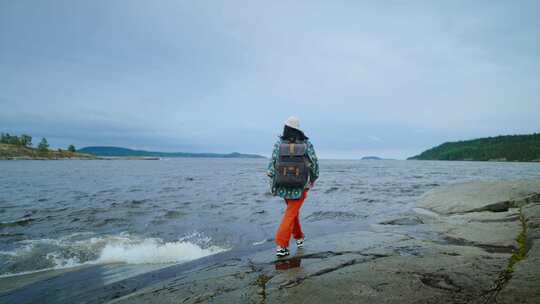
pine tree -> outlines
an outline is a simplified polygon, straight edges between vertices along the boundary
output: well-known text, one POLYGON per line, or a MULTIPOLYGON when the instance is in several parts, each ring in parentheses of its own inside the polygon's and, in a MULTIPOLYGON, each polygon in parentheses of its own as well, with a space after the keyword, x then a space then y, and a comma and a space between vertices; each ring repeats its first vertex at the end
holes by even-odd
POLYGON ((47 138, 42 138, 42 140, 40 142, 38 146, 38 150, 41 152, 47 152, 49 147, 49 145, 46 139, 47 138))
POLYGON ((31 136, 26 134, 22 134, 19 140, 19 141, 22 146, 28 147, 32 145, 32 138, 31 136))

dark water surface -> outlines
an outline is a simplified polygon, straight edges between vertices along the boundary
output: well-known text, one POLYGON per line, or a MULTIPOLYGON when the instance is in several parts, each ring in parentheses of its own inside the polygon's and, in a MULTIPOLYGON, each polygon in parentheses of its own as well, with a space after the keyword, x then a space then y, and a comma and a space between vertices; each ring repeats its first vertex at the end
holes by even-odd
MULTIPOLYGON (((265 175, 267 160, 253 159, 191 159, 187 158, 153 161, 131 160, 92 161, 0 161, 0 275, 4 277, 47 269, 59 269, 91 264, 122 263, 143 269, 152 265, 166 265, 185 262, 230 249, 247 249, 271 242, 285 206, 281 199, 272 197, 268 192, 268 181, 265 175)), ((391 216, 412 208, 417 198, 430 189, 445 184, 473 180, 510 180, 540 177, 540 163, 450 162, 406 161, 365 161, 321 160, 321 177, 302 208, 301 214, 303 227, 307 237, 342 231, 365 229, 391 216)))

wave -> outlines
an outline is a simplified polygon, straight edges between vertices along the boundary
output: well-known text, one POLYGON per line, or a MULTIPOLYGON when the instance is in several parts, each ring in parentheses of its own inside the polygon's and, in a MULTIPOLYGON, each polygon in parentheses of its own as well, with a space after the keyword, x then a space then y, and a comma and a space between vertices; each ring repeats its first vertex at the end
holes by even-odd
POLYGON ((183 263, 228 250, 228 248, 210 245, 211 239, 198 233, 194 233, 183 237, 175 241, 166 242, 159 238, 142 238, 127 234, 114 235, 94 237, 77 240, 82 235, 74 235, 58 239, 49 239, 29 240, 20 242, 21 246, 11 251, 0 251, 0 257, 7 261, 0 270, 0 278, 45 271, 71 268, 90 265, 118 263, 131 264, 166 264, 183 263))
POLYGON ((34 221, 36 219, 29 217, 24 217, 13 221, 7 222, 0 222, 0 228, 11 227, 20 226, 24 226, 28 225, 34 221))
POLYGON ((222 251, 223 249, 215 246, 207 248, 203 248, 193 243, 181 241, 163 243, 160 239, 146 239, 141 242, 134 244, 107 244, 103 249, 97 261, 99 263, 117 263, 140 264, 151 264, 174 263, 184 262, 200 258, 222 251))

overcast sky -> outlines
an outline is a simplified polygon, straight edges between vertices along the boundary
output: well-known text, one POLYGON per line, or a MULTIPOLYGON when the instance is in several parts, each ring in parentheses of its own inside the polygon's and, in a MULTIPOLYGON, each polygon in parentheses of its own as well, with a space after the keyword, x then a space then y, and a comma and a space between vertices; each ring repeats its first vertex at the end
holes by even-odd
POLYGON ((44 135, 54 147, 98 145, 111 145, 165 151, 229 152, 235 151, 268 155, 285 119, 291 115, 299 116, 301 125, 322 158, 357 158, 367 155, 404 158, 446 141, 507 134, 540 132, 540 1, 184 1, 52 1, 0 0, 0 131, 32 134, 36 143, 44 135))

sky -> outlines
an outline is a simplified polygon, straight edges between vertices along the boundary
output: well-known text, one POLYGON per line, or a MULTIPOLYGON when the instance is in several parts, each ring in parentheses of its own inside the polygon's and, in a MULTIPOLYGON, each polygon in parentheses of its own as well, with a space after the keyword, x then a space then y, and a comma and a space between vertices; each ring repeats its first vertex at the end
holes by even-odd
POLYGON ((540 1, 168 1, 69 0, 59 1, 0 0, 0 131, 33 135, 35 144, 44 136, 53 147, 108 145, 161 151, 257 153, 268 156, 288 116, 299 117, 301 127, 314 145, 320 158, 341 158, 354 159, 369 155, 402 159, 444 142, 505 134, 526 134, 540 131, 540 1))

